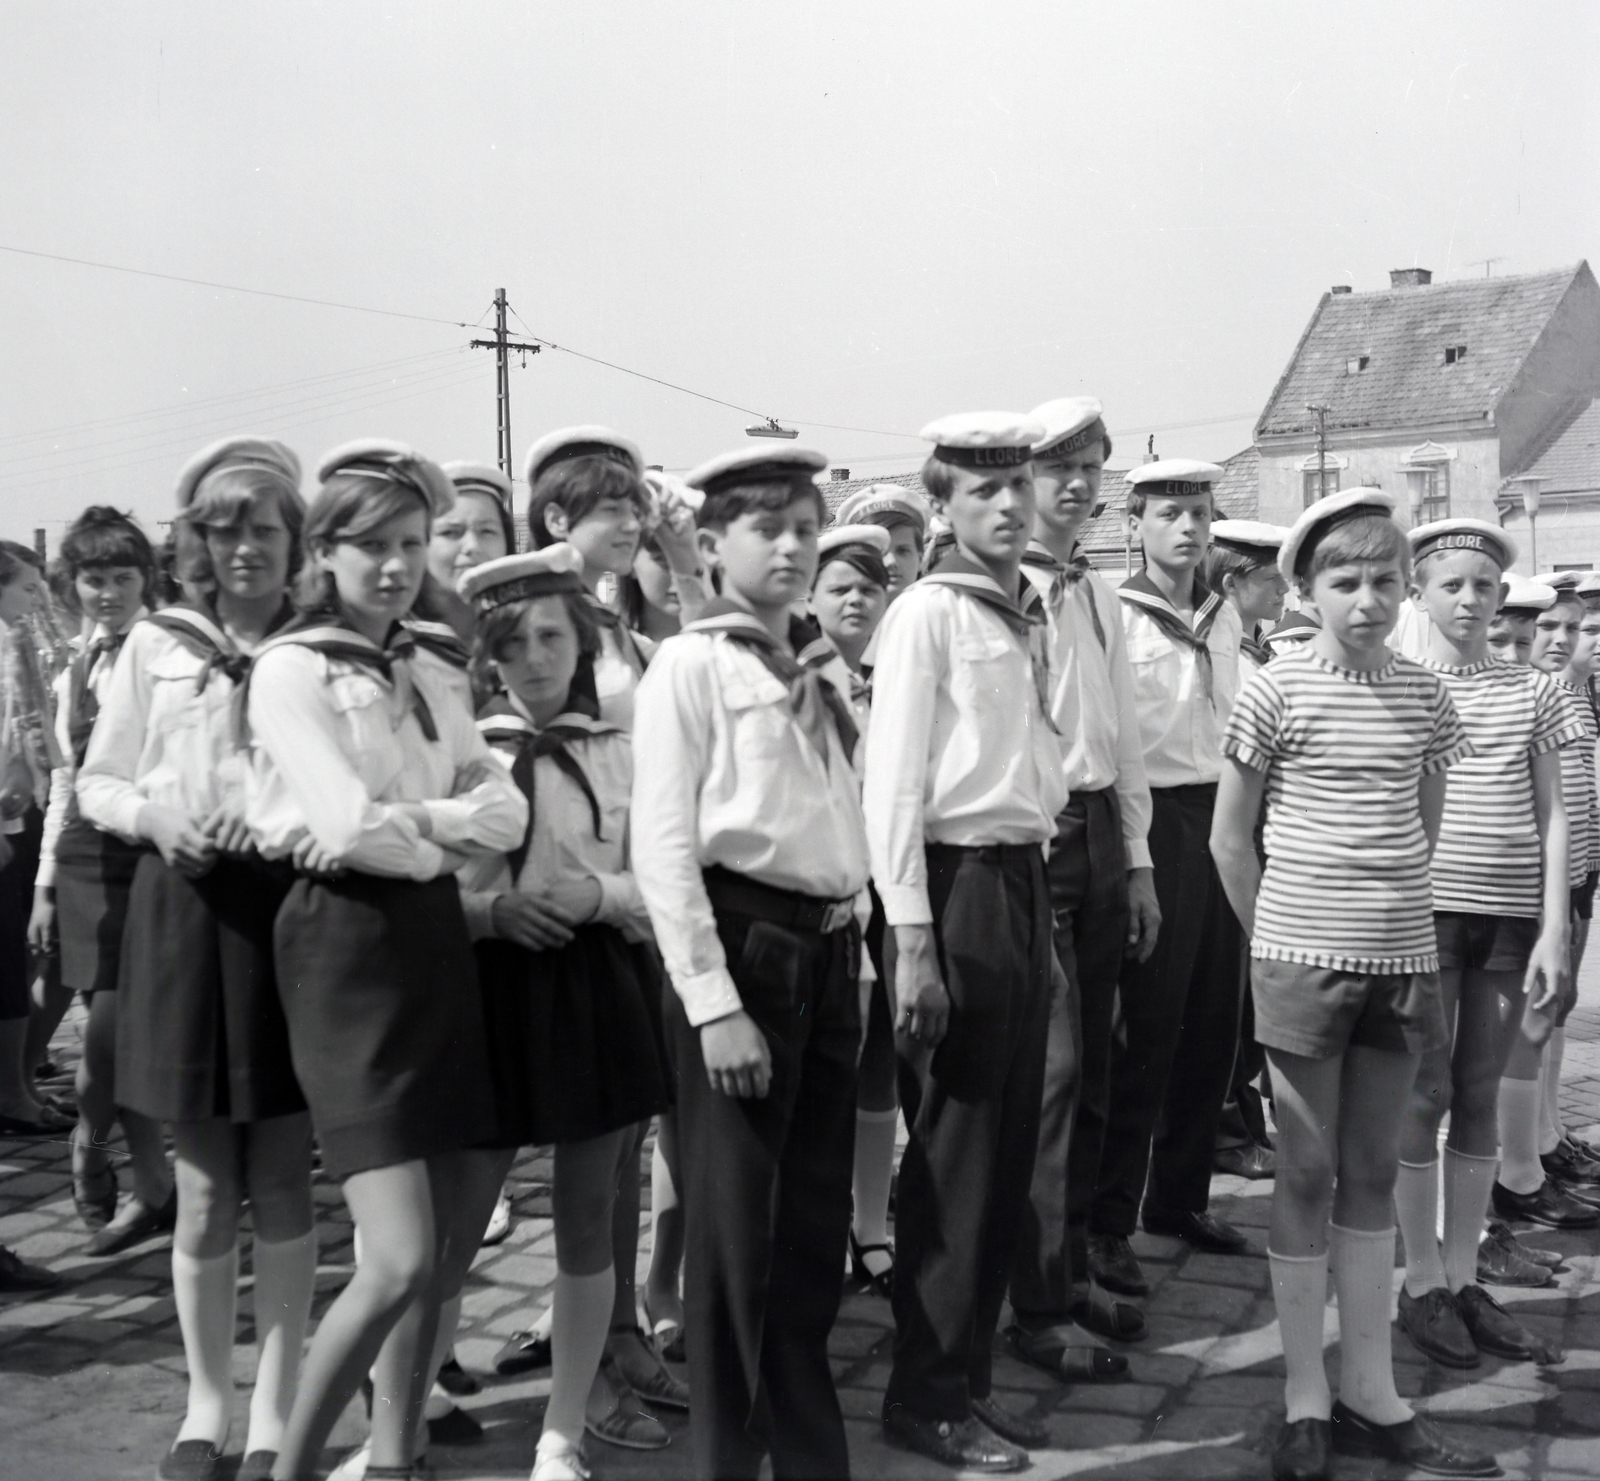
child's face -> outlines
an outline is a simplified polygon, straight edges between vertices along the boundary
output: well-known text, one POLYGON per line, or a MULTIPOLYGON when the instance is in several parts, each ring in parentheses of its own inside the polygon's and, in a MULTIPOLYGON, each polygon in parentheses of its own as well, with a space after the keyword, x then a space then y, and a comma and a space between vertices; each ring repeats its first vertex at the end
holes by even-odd
POLYGON ((452 590, 460 576, 472 567, 508 554, 499 508, 490 494, 458 491, 455 505, 437 520, 433 528, 429 549, 429 569, 436 579, 452 590))
POLYGON ((92 622, 103 624, 110 632, 120 631, 136 614, 144 599, 144 573, 140 568, 131 566, 82 567, 75 576, 75 590, 81 610, 92 622))
POLYGON ((890 576, 887 598, 890 602, 917 580, 920 570, 922 551, 915 528, 903 520, 889 527, 890 546, 884 560, 890 576))
POLYGON ((802 492, 779 510, 756 507, 739 515, 720 531, 710 527, 701 530, 703 552, 722 572, 724 589, 758 610, 775 611, 807 596, 818 564, 817 541, 821 523, 820 497, 802 492))
POLYGON ((426 570, 429 524, 427 512, 420 507, 397 513, 382 523, 351 538, 339 540, 315 554, 319 566, 332 576, 339 602, 351 616, 377 624, 397 621, 407 614, 419 594, 426 570))
POLYGON ((886 590, 846 560, 832 560, 821 570, 812 594, 812 607, 823 633, 846 646, 869 641, 887 607, 886 590))
POLYGON ((1461 550, 1436 553, 1426 559, 1420 585, 1416 588, 1432 624, 1456 645, 1472 645, 1485 635, 1497 608, 1502 580, 1501 568, 1487 555, 1477 551, 1461 550))
POLYGON ((1564 598, 1534 618, 1533 644, 1530 659, 1533 666, 1546 672, 1560 673, 1567 667, 1577 643, 1579 628, 1584 615, 1583 605, 1576 597, 1564 598))
POLYGON ((40 572, 32 565, 21 563, 15 575, 0 588, 0 620, 10 623, 26 617, 38 609, 44 593, 44 583, 40 572))
POLYGON ((1136 523, 1147 563, 1178 573, 1195 570, 1201 562, 1209 544, 1213 510, 1211 494, 1207 493, 1149 497, 1136 523))
POLYGON ((594 579, 604 571, 620 576, 630 572, 644 531, 643 513, 638 501, 626 495, 601 500, 578 521, 570 524, 564 511, 553 504, 545 509, 546 526, 557 539, 569 542, 583 556, 585 579, 594 579))
POLYGON ((1397 622, 1406 584, 1399 561, 1364 560, 1329 566, 1315 574, 1308 595, 1325 629, 1346 649, 1370 655, 1380 649, 1397 622))
POLYGON ((1592 671, 1597 651, 1600 647, 1600 610, 1586 609, 1580 623, 1577 637, 1569 667, 1579 678, 1587 678, 1592 671))
POLYGON ((952 468, 953 482, 949 497, 939 505, 959 546, 984 563, 1003 566, 1020 563, 1033 529, 1036 510, 1036 498, 1032 463, 1008 469, 984 469, 952 468))
POLYGON ((633 563, 633 574, 638 582, 645 601, 649 606, 677 617, 681 610, 680 598, 672 581, 670 570, 662 556, 650 546, 642 544, 633 563))
POLYGON ((240 600, 260 599, 281 593, 287 585, 292 542, 292 538, 275 497, 259 495, 251 499, 238 523, 227 526, 206 526, 204 534, 212 572, 219 588, 240 600))
POLYGON ((564 597, 553 595, 532 599, 513 633, 503 641, 493 660, 502 683, 525 704, 535 718, 544 721, 564 709, 580 656, 579 639, 564 597))
POLYGON ((1493 618, 1488 627, 1488 645, 1491 656, 1500 661, 1526 666, 1530 660, 1534 631, 1534 615, 1526 613, 1509 613, 1502 611, 1493 618))
POLYGON ((1062 459, 1035 465, 1035 483, 1037 502, 1036 523, 1062 539, 1075 539, 1084 523, 1091 517, 1098 500, 1104 460, 1103 443, 1097 442, 1062 459))
POLYGON ((1264 622, 1277 622, 1282 615, 1289 586, 1275 565, 1260 567, 1242 576, 1232 576, 1227 580, 1229 594, 1244 623, 1248 625, 1264 622))

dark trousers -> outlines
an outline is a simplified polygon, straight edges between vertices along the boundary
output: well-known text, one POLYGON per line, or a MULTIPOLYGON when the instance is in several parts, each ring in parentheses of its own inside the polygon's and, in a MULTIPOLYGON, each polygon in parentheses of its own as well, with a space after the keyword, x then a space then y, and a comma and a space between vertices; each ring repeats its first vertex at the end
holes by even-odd
POLYGON ((1097 1233, 1132 1234, 1142 1199, 1166 1212, 1203 1212, 1207 1205, 1217 1124, 1232 1074, 1240 1018, 1242 934, 1210 857, 1209 836, 1216 789, 1214 784, 1154 789, 1150 844, 1162 924, 1156 949, 1146 963, 1127 962, 1120 977, 1119 1000, 1124 1035, 1113 1051, 1106 1131, 1089 1227, 1097 1233))
POLYGON ((989 1395, 992 1341, 1013 1264, 1036 1152, 1051 989, 1051 941, 1048 887, 1041 848, 1029 845, 927 846, 929 892, 939 964, 951 1002, 947 1035, 931 1053, 902 1038, 898 1086, 909 1135, 898 1180, 893 1308, 896 1326, 893 1366, 885 1397, 885 1414, 900 1404, 918 1417, 959 1422, 969 1417, 971 1399, 989 1395))
POLYGON ((1244 975, 1240 1032, 1229 1090, 1219 1122, 1217 1145, 1219 1149, 1251 1144, 1270 1146, 1266 1128, 1264 1102, 1258 1083, 1266 1067, 1266 1050, 1255 1040, 1253 1002, 1248 977, 1248 956, 1247 952, 1240 968, 1244 975))
POLYGON ((768 1453, 776 1481, 847 1476, 848 1456, 842 1416, 827 1355, 827 1341, 840 1305, 850 1210, 860 1018, 857 983, 860 937, 855 925, 824 936, 718 908, 717 924, 735 985, 772 1051, 772 1081, 765 1099, 739 1099, 709 1088, 697 1029, 689 1025, 675 991, 665 992, 668 1041, 677 1075, 685 1218, 685 1334, 693 1402, 690 1421, 696 1475, 709 1481, 755 1477, 768 1453))
POLYGON ((1052 995, 1037 1156, 1010 1287, 1010 1301, 1020 1322, 1035 1326, 1067 1321, 1074 1279, 1073 1243, 1081 1240, 1099 1166, 1104 1131, 1113 1016, 1128 924, 1127 858, 1118 803, 1113 789, 1076 793, 1060 815, 1047 867, 1057 955, 1067 984, 1052 995))

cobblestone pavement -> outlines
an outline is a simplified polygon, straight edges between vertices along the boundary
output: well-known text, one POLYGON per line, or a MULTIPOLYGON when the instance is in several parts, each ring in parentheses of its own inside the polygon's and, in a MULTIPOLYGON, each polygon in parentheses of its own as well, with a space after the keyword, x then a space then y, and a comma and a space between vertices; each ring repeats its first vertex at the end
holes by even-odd
MULTIPOLYGON (((39 1481, 94 1481, 151 1476, 181 1416, 185 1370, 168 1277, 169 1245, 164 1236, 111 1261, 88 1261, 70 1200, 65 1143, 0 1142, 0 1240, 68 1277, 49 1299, 0 1298, 0 1476, 39 1481)), ((1195 1254, 1175 1240, 1138 1235, 1133 1243, 1152 1280, 1148 1336, 1129 1346, 1131 1382, 1065 1388, 1002 1353, 996 1360, 996 1388, 1009 1403, 1047 1421, 1054 1445, 1035 1453, 1032 1475, 1043 1478, 1267 1477, 1267 1451, 1281 1415, 1283 1371, 1265 1258, 1195 1254)), ((1498 1454, 1508 1477, 1570 1478, 1600 1476, 1600 1238, 1541 1234, 1539 1242, 1563 1249, 1570 1265, 1555 1289, 1504 1295, 1513 1313, 1568 1352, 1563 1366, 1549 1370, 1489 1359, 1465 1375, 1425 1363, 1397 1331, 1394 1349, 1400 1390, 1498 1454)), ((497 1347, 547 1299, 555 1268, 548 1200, 549 1160, 529 1153, 512 1174, 518 1220, 509 1241, 479 1257, 467 1295, 459 1355, 467 1368, 484 1374, 497 1347)), ((887 1303, 851 1291, 831 1342, 857 1479, 873 1481, 941 1474, 935 1466, 885 1445, 877 1421, 892 1339, 887 1303)), ((490 1376, 480 1394, 464 1402, 488 1428, 483 1444, 431 1451, 432 1473, 451 1478, 523 1478, 531 1466, 548 1376, 504 1382, 490 1376)), ((1563 1101, 1571 1124, 1589 1130, 1600 1124, 1600 1005, 1600 971, 1569 1028, 1563 1101)), ((316 1309, 323 1310, 352 1270, 350 1227, 335 1186, 318 1183, 322 1236, 316 1309)), ((590 1443, 598 1478, 688 1477, 686 1423, 668 1416, 674 1444, 666 1452, 641 1456, 590 1443)), ((1272 1185, 1219 1176, 1213 1183, 1212 1209, 1249 1230, 1263 1249, 1272 1185)), ((254 1363, 246 1240, 235 1364, 239 1384, 249 1383, 254 1363)), ((335 1452, 360 1441, 365 1427, 355 1405, 334 1434, 335 1452)), ((1381 1467, 1338 1462, 1340 1478, 1389 1476, 1381 1467)), ((238 1464, 246 1396, 243 1392, 225 1478, 238 1464)), ((1337 1317, 1329 1312, 1331 1374, 1337 1379, 1337 1317)), ((59 1041, 65 1057, 74 1053, 77 1034, 70 1019, 59 1041)))

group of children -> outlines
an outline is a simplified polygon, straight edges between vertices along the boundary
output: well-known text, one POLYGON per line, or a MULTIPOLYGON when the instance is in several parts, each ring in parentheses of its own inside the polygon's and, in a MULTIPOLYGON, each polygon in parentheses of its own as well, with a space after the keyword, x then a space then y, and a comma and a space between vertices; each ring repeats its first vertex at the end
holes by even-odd
MULTIPOLYGON (((788 446, 730 452, 675 480, 608 428, 572 427, 540 439, 527 459, 529 551, 518 554, 509 478, 370 438, 327 455, 307 504, 295 453, 271 439, 234 437, 203 450, 179 476, 171 594, 137 525, 111 509, 88 510, 62 543, 58 586, 84 620, 43 725, 6 724, 43 779, 0 796, 11 845, 0 885, 33 891, 30 943, 89 1004, 73 1161, 74 1199, 105 1250, 174 1225, 173 1282, 189 1372, 189 1405, 159 1475, 211 1481, 230 1438, 240 1209, 251 1207, 258 1363, 240 1476, 307 1478, 342 1408, 364 1386, 373 1434, 339 1476, 410 1477, 438 1425, 462 1290, 518 1147, 551 1145, 557 1276, 550 1310, 501 1353, 502 1372, 552 1363, 534 1481, 587 1476, 584 1437, 644 1450, 669 1443, 652 1409, 688 1410, 696 1471, 707 1478, 847 1476, 850 1456, 826 1348, 847 1272, 892 1302, 896 1340, 882 1419, 891 1441, 951 1467, 1012 1472, 1049 1434, 992 1393, 992 1350, 1008 1300, 1010 1350, 1065 1384, 1123 1377, 1149 1285, 1128 1239, 1137 1225, 1216 1253, 1248 1253, 1246 1236, 1207 1210, 1213 1166, 1277 1178, 1268 1251, 1289 1382, 1272 1471, 1282 1481, 1326 1475, 1331 1452, 1383 1457, 1448 1476, 1499 1473, 1399 1398, 1389 1355, 1396 1213, 1406 1253, 1400 1325, 1429 1358, 1467 1368, 1483 1353, 1558 1362, 1483 1286, 1548 1284, 1557 1256, 1522 1244, 1509 1224, 1600 1224, 1600 1159, 1561 1131, 1554 1087, 1600 860, 1589 674, 1600 632, 1578 577, 1522 581, 1503 530, 1469 519, 1403 531, 1377 488, 1322 498, 1289 529, 1214 518, 1215 464, 1165 459, 1130 473, 1128 507, 1145 567, 1113 591, 1079 549, 1112 443, 1093 399, 935 421, 922 487, 871 486, 827 518, 819 454, 788 446), (357 1266, 302 1354, 314 1279, 313 1148, 355 1219, 357 1266), (636 1293, 641 1149, 654 1120, 654 1255, 636 1293), (1329 1270, 1340 1301, 1339 1402, 1322 1361, 1329 1270), (122 1208, 103 1144, 120 1116, 135 1184, 122 1208), (906 1128, 891 1243, 887 1213, 899 1117, 906 1128)), ((17 622, 40 573, 26 551, 0 572, 0 618, 17 622)))

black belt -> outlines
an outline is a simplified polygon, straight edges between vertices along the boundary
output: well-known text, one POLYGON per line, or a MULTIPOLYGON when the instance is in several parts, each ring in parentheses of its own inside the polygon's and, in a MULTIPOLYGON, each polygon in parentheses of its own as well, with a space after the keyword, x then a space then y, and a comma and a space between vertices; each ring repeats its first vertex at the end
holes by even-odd
POLYGON ((824 899, 768 885, 720 866, 712 866, 703 872, 703 880, 713 907, 758 918, 794 930, 828 934, 844 928, 855 918, 853 899, 837 900, 824 899))

